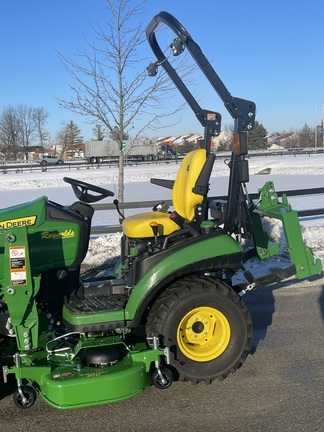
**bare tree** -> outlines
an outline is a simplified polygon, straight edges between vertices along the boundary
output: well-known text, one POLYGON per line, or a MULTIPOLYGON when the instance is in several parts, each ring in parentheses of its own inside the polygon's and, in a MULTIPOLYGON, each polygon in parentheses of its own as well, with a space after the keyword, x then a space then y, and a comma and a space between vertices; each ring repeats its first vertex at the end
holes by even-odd
POLYGON ((70 137, 66 127, 63 127, 57 132, 55 142, 56 143, 55 148, 55 154, 57 153, 59 148, 59 157, 62 157, 65 151, 66 151, 70 144, 70 137))
POLYGON ((34 137, 35 127, 33 120, 33 108, 29 106, 20 104, 17 108, 16 112, 17 116, 18 124, 18 134, 19 144, 23 147, 25 155, 26 160, 28 160, 29 152, 29 148, 32 141, 34 137))
POLYGON ((34 142, 36 137, 38 137, 42 146, 43 146, 47 133, 44 129, 44 127, 48 114, 42 107, 36 108, 21 104, 16 107, 9 106, 4 109, 0 117, 0 139, 2 146, 2 151, 7 157, 16 159, 22 148, 26 158, 28 161, 30 147, 34 142))
POLYGON ((145 33, 137 17, 143 11, 144 1, 135 4, 133 0, 107 0, 107 7, 110 18, 105 31, 99 24, 96 28, 92 27, 96 36, 96 42, 91 43, 87 41, 87 49, 78 52, 77 62, 58 54, 62 63, 76 84, 70 87, 73 93, 72 100, 59 100, 62 106, 76 113, 86 116, 104 125, 110 135, 113 135, 120 145, 119 160, 119 175, 118 198, 122 203, 124 196, 124 155, 122 151, 122 144, 124 137, 136 123, 136 128, 145 116, 145 124, 137 129, 134 140, 147 129, 154 128, 160 118, 178 112, 180 107, 170 112, 161 112, 161 101, 170 89, 170 83, 165 74, 159 72, 155 80, 150 80, 148 85, 146 81, 147 75, 147 59, 144 67, 144 59, 138 57, 138 49, 145 41, 145 33))
POLYGON ((41 146, 44 147, 47 139, 49 135, 47 131, 45 129, 46 122, 49 115, 43 107, 33 108, 32 116, 35 128, 35 134, 38 138, 41 146))
POLYGON ((18 135, 19 127, 17 115, 16 110, 11 106, 7 106, 3 111, 0 118, 0 135, 1 149, 6 159, 12 158, 16 159, 19 150, 18 139, 18 135))

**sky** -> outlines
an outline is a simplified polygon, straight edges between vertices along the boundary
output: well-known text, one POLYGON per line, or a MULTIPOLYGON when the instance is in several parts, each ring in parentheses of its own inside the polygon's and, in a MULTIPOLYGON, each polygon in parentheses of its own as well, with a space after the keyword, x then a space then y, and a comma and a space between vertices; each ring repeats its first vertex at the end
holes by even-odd
MULTIPOLYGON (((310 126, 321 122, 324 110, 324 57, 322 53, 324 48, 323 29, 324 2, 319 0, 297 3, 291 0, 274 0, 269 2, 233 0, 229 2, 215 0, 211 2, 189 2, 185 0, 147 0, 144 13, 136 18, 146 27, 156 13, 164 10, 175 16, 184 26, 199 45, 230 92, 233 96, 254 101, 257 107, 257 120, 262 123, 269 133, 299 130, 306 124, 310 126)), ((63 125, 72 120, 79 126, 85 141, 91 139, 93 125, 89 124, 92 119, 74 114, 60 106, 59 99, 68 100, 72 95, 69 86, 75 84, 60 61, 58 53, 68 57, 86 47, 85 39, 91 40, 93 33, 92 26, 105 26, 110 17, 106 0, 0 0, 0 66, 0 112, 10 105, 15 107, 20 104, 36 107, 43 107, 49 114, 47 128, 52 140, 63 125)), ((165 136, 192 133, 202 133, 202 128, 189 108, 175 119, 176 126, 160 129, 157 133, 149 132, 148 136, 165 136)), ((201 80, 198 85, 202 107, 220 112, 223 117, 223 128, 231 122, 222 103, 205 82, 201 80)), ((142 53, 151 61, 156 60, 148 44, 142 53)), ((181 94, 175 96, 182 101, 181 94)))

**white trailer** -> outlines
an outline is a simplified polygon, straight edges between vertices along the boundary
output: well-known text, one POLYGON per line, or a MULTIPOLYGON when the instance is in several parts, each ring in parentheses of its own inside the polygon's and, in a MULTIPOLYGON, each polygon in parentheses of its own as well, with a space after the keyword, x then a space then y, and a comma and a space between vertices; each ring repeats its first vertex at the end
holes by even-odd
MULTIPOLYGON (((120 150, 120 145, 117 141, 109 140, 103 140, 101 141, 89 141, 85 142, 85 157, 89 163, 100 163, 106 161, 115 161, 119 158, 120 150)), ((159 157, 155 140, 147 140, 143 141, 139 140, 124 140, 122 147, 125 159, 148 161, 160 159, 159 157)))

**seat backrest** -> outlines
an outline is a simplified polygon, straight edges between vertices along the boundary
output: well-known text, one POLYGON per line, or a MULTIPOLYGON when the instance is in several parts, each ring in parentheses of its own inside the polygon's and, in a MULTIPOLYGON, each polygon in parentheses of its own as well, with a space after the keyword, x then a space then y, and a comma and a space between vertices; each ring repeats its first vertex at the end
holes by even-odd
MULTIPOLYGON (((207 158, 207 153, 205 149, 199 149, 190 152, 185 157, 182 162, 172 189, 172 198, 174 210, 188 222, 193 221, 195 214, 195 206, 202 203, 207 193, 208 188, 208 184, 205 184, 204 193, 194 192, 196 188, 198 179, 205 165, 207 158)), ((205 182, 209 183, 209 175, 205 182)))

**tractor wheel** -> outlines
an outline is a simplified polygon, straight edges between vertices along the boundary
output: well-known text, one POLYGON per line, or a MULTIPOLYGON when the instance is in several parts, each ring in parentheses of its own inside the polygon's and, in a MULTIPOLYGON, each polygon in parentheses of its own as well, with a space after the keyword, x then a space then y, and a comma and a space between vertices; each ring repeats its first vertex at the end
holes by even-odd
POLYGON ((168 369, 164 367, 160 367, 160 371, 162 375, 162 378, 157 369, 154 370, 151 376, 152 383, 156 388, 161 389, 166 389, 170 387, 173 381, 173 376, 172 372, 168 369))
POLYGON ((170 348, 170 365, 176 369, 179 375, 179 380, 189 380, 194 384, 204 381, 208 384, 217 378, 222 380, 231 372, 235 372, 244 362, 251 348, 252 332, 252 321, 246 305, 233 289, 220 281, 198 276, 190 276, 174 283, 156 300, 150 312, 146 328, 147 336, 159 336, 161 346, 166 346, 170 348))
POLYGON ((22 386, 21 389, 24 396, 24 399, 21 395, 17 388, 13 394, 13 398, 15 405, 19 408, 26 409, 30 407, 35 403, 36 399, 36 392, 32 387, 28 386, 22 386))

